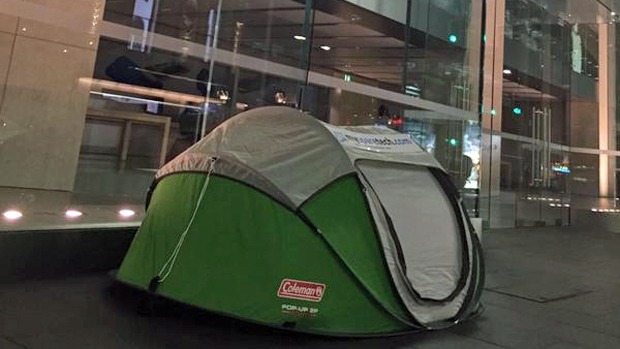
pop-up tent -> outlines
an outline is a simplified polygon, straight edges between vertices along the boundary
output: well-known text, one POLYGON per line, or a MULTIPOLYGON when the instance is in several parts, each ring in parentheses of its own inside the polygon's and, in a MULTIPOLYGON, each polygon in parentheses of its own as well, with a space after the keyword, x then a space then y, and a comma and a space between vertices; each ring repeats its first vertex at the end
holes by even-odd
POLYGON ((290 328, 301 331, 337 335, 376 335, 447 327, 468 318, 478 310, 483 278, 481 249, 455 188, 436 160, 417 146, 410 137, 385 128, 373 127, 340 128, 323 123, 294 109, 283 107, 263 107, 239 114, 218 127, 202 140, 170 162, 157 173, 145 218, 117 274, 117 280, 161 296, 214 312, 272 326, 290 328))

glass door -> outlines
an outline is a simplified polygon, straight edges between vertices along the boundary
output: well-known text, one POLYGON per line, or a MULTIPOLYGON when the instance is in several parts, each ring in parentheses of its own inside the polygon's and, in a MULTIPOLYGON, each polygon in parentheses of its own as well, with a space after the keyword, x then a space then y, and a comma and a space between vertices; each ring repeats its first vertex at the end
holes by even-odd
POLYGON ((551 141, 551 131, 552 109, 548 107, 541 107, 533 106, 530 111, 530 120, 529 124, 532 137, 526 142, 520 143, 521 161, 521 174, 517 192, 515 196, 515 220, 516 226, 534 226, 565 225, 569 224, 570 201, 567 195, 567 183, 566 179, 570 171, 569 167, 568 154, 562 151, 562 147, 554 145, 551 141))

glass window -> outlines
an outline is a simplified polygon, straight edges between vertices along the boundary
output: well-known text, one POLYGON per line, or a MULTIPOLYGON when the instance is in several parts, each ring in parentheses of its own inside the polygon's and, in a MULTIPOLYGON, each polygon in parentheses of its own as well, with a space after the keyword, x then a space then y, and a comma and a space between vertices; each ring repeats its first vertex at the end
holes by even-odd
POLYGON ((506 0, 504 17, 494 19, 506 23, 501 27, 504 31, 502 53, 498 57, 504 60, 500 80, 495 80, 494 92, 502 94, 501 111, 495 116, 494 123, 499 126, 492 134, 499 139, 491 146, 500 154, 500 163, 491 158, 489 181, 489 219, 493 226, 511 226, 510 220, 514 219, 516 225, 542 225, 571 224, 569 210, 582 209, 587 206, 588 196, 604 199, 613 196, 615 161, 599 161, 608 149, 617 149, 615 132, 616 108, 615 93, 616 89, 615 68, 615 13, 597 1, 568 1, 544 4, 538 1, 506 0))
POLYGON ((138 225, 143 217, 145 196, 157 170, 231 117, 243 111, 267 105, 283 105, 304 110, 320 120, 338 125, 380 125, 411 134, 443 163, 462 188, 477 189, 475 153, 480 149, 478 120, 482 9, 472 0, 433 1, 259 0, 108 1, 88 0, 73 4, 60 0, 33 10, 24 3, 9 12, 0 8, 0 202, 0 211, 19 210, 21 217, 10 220, 1 218, 1 230, 63 228, 75 226, 138 225))

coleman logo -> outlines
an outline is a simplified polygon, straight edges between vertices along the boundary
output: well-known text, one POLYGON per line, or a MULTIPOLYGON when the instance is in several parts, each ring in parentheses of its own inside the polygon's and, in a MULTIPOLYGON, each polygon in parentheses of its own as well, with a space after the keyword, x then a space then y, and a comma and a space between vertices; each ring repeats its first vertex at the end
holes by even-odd
POLYGON ((326 289, 326 285, 312 282, 289 279, 283 279, 278 290, 277 296, 283 298, 287 298, 311 301, 316 302, 320 302, 326 289))

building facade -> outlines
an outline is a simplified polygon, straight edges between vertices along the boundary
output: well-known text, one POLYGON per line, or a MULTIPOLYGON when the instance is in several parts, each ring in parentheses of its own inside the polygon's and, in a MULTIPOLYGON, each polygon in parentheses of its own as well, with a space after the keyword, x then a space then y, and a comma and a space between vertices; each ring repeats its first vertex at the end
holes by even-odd
POLYGON ((1 230, 38 229, 76 225, 138 225, 143 213, 143 200, 156 170, 229 118, 245 110, 266 105, 287 105, 335 125, 380 125, 408 133, 441 162, 461 190, 470 215, 480 217, 490 227, 574 224, 614 213, 617 194, 616 67, 615 3, 592 0, 198 0, 82 0, 0 1, 0 208, 4 214, 1 230))

